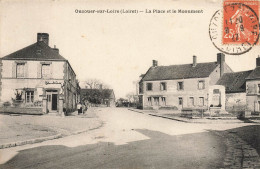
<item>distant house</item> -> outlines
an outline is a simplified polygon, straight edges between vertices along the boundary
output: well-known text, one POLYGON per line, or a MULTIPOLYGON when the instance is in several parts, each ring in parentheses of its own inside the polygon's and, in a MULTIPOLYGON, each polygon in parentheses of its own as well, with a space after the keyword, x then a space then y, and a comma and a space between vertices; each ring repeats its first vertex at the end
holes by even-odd
POLYGON ((256 58, 256 68, 252 70, 224 74, 223 77, 221 77, 217 83, 217 85, 221 85, 225 86, 226 94, 226 110, 229 111, 235 110, 240 111, 245 111, 254 113, 258 112, 259 115, 260 109, 260 57, 256 58))
POLYGON ((60 55, 59 50, 55 47, 53 48, 49 47, 49 34, 45 33, 37 33, 37 42, 33 44, 6 56, 0 59, 0 102, 2 107, 9 107, 14 108, 7 111, 21 111, 21 108, 25 109, 29 112, 31 110, 36 110, 44 113, 53 112, 60 113, 64 111, 70 112, 76 109, 76 104, 80 98, 79 87, 76 75, 69 62, 64 57, 60 55))
POLYGON ((87 102, 91 104, 100 105, 105 105, 109 107, 114 107, 115 105, 115 95, 113 89, 81 89, 81 98, 83 102, 87 102))
POLYGON ((189 64, 178 65, 164 66, 159 66, 157 61, 153 60, 153 64, 142 78, 139 83, 139 99, 140 103, 144 109, 158 109, 162 107, 175 107, 179 109, 190 108, 195 108, 206 109, 210 107, 215 107, 221 110, 225 110, 225 88, 222 86, 216 84, 217 82, 224 73, 228 73, 233 71, 229 67, 225 62, 225 55, 220 52, 217 56, 217 62, 197 63, 197 57, 193 55, 193 63, 189 64))
POLYGON ((248 71, 234 72, 230 73, 226 73, 220 78, 216 84, 219 85, 225 86, 226 99, 226 103, 225 107, 226 111, 230 112, 235 111, 245 111, 247 108, 247 104, 246 100, 247 96, 246 89, 246 78, 252 73, 252 69, 248 71))

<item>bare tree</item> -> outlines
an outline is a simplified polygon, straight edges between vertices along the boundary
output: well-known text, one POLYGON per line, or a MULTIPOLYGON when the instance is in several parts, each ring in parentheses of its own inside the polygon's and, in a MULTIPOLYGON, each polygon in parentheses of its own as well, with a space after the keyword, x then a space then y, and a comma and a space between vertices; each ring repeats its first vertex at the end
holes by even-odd
POLYGON ((105 83, 98 79, 92 78, 88 78, 90 79, 86 79, 86 80, 81 82, 82 86, 82 88, 93 89, 109 89, 109 85, 105 84, 105 83))

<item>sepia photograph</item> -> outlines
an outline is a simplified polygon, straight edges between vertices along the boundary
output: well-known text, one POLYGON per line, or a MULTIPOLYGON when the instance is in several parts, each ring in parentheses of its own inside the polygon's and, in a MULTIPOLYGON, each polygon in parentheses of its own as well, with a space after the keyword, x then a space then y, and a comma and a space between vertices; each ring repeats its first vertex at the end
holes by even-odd
POLYGON ((0 0, 0 169, 74 169, 232 169, 260 169, 260 57, 259 26, 260 0, 92 0, 0 0))

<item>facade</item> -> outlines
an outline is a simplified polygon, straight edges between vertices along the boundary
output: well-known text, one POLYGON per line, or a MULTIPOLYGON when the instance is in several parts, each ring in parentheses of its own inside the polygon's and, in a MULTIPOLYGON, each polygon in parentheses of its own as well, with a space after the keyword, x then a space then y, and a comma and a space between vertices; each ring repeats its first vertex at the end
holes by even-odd
POLYGON ((222 86, 216 84, 217 82, 224 73, 233 72, 230 68, 225 62, 225 55, 220 52, 217 56, 217 62, 197 63, 197 57, 193 55, 193 63, 191 64, 178 65, 164 66, 158 66, 158 61, 153 61, 153 66, 149 68, 149 69, 139 82, 139 101, 144 109, 158 109, 164 107, 171 107, 175 108, 179 110, 187 108, 200 109, 207 109, 210 107, 214 108, 215 107, 221 110, 225 110, 225 88, 222 86))
POLYGON ((10 107, 15 112, 17 107, 27 109, 36 109, 40 110, 44 113, 53 112, 57 112, 62 113, 63 111, 70 112, 76 109, 76 104, 79 100, 80 93, 79 87, 75 72, 73 70, 68 60, 59 54, 59 49, 49 47, 49 35, 46 33, 37 33, 37 42, 29 46, 8 55, 0 59, 1 70, 0 73, 1 80, 0 85, 0 100, 1 106, 6 108, 10 107))

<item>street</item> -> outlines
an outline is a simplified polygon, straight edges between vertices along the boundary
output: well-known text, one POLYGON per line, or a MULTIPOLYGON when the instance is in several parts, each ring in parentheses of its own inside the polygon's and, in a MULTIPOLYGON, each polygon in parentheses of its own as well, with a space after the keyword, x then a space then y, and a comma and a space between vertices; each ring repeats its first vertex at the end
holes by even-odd
POLYGON ((45 142, 4 149, 0 150, 0 168, 6 169, 11 168, 99 168, 121 168, 125 169, 136 168, 191 168, 224 168, 223 161, 225 157, 226 146, 222 137, 215 134, 211 130, 227 130, 248 125, 244 123, 222 124, 199 124, 185 123, 151 116, 135 112, 122 108, 103 108, 96 111, 97 115, 104 123, 101 128, 93 130, 83 133, 45 142))

